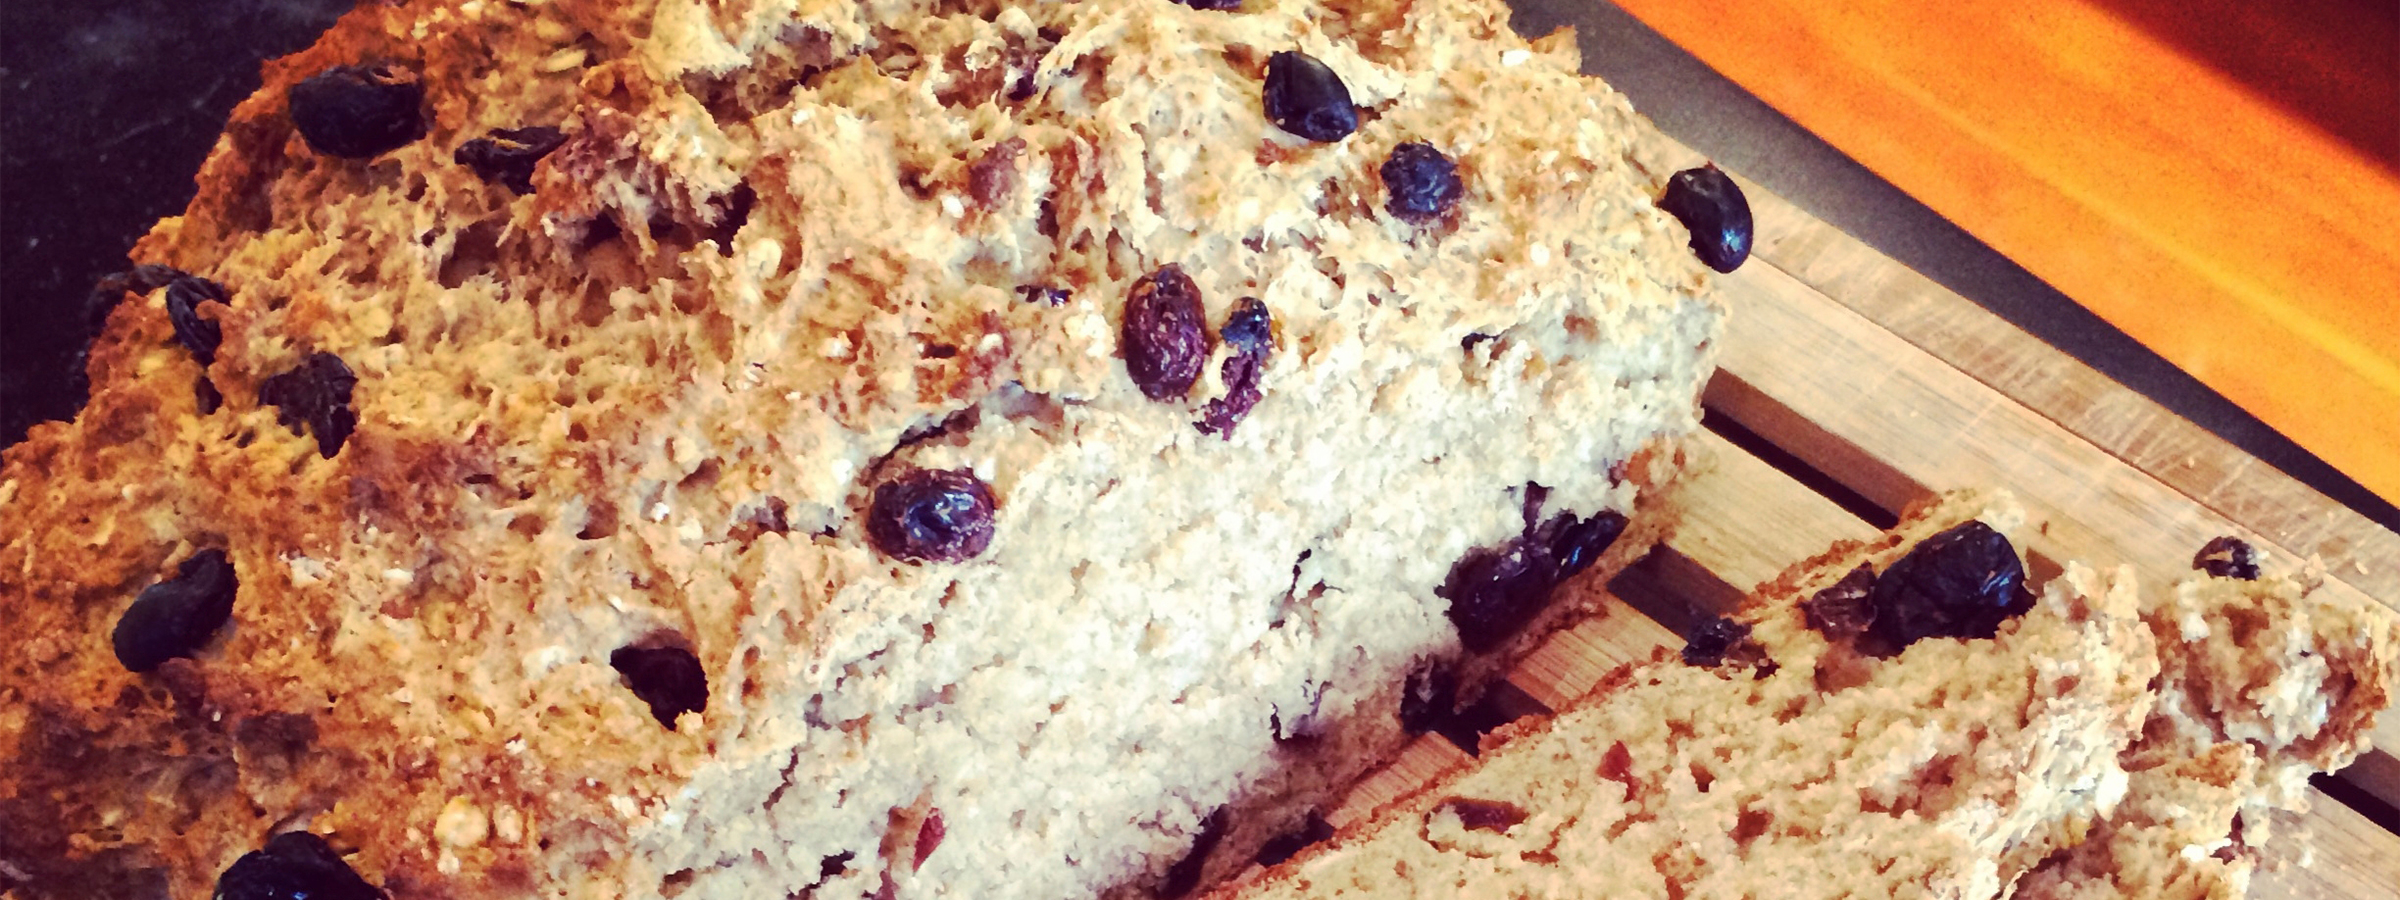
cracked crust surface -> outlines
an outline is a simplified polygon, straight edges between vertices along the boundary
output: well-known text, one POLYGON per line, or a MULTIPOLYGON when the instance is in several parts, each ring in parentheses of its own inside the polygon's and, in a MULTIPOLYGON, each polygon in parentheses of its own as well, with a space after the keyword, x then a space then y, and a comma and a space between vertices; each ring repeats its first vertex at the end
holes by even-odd
POLYGON ((0 857, 34 894, 204 895, 218 872, 279 829, 315 830, 394 896, 1061 896, 1144 890, 1187 853, 1216 809, 1242 813, 1216 855, 1237 860, 1403 738, 1394 716, 1410 673, 1449 666, 1470 690, 1496 663, 1462 656, 1437 588, 1454 561, 1558 514, 1628 513, 1629 532, 1585 577, 1605 577, 1660 534, 1722 315, 1679 227, 1650 203, 1668 173, 1632 150, 1646 125, 1605 85, 1577 76, 1571 41, 1520 42, 1497 3, 1259 2, 1221 13, 1152 0, 1084 3, 421 1, 362 4, 314 48, 267 66, 265 89, 236 110, 185 215, 161 222, 133 255, 222 283, 228 300, 198 307, 224 337, 206 368, 176 342, 161 289, 123 301, 91 354, 92 400, 75 423, 39 427, 0 470, 0 687, 0 814, 53 827, 4 830, 0 857), (367 160, 320 156, 291 129, 285 92, 325 67, 374 62, 414 72, 425 87, 426 137, 367 160), (971 471, 990 485, 997 511, 989 549, 964 563, 900 563, 875 550, 861 522, 874 487, 916 468, 971 471), (232 622, 191 658, 136 676, 110 656, 108 630, 135 594, 202 548, 227 550, 241 583, 232 622), (1156 403, 1126 377, 1118 318, 1133 280, 1171 263, 1194 278, 1214 349, 1189 397, 1156 403), (1341 73, 1363 114, 1357 134, 1319 146, 1272 128, 1258 103, 1266 55, 1301 48, 1341 73), (356 431, 329 457, 259 402, 259 384, 318 352, 355 372, 356 431), (1244 296, 1260 298, 1274 321, 1257 404, 1226 438, 1193 427, 1226 388, 1215 330, 1244 296), (608 662, 618 647, 661 641, 693 650, 708 678, 708 706, 664 728, 608 662), (1377 167, 1404 141, 1428 142, 1457 159, 1465 190, 1455 211, 1429 223, 1390 216, 1377 167), (561 128, 522 196, 454 162, 455 148, 499 128, 561 128))

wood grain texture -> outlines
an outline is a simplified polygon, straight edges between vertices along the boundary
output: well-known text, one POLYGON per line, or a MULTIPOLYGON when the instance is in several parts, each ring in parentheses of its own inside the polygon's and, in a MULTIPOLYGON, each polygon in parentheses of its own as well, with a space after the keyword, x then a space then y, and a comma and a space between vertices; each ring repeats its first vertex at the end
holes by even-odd
MULTIPOLYGON (((1698 442, 1711 459, 1712 467, 1691 481, 1679 496, 1686 512, 1686 524, 1671 537, 1666 548, 1741 595, 1747 595, 1795 563, 1823 553, 1837 541, 1869 541, 1880 532, 1823 496, 1714 433, 1704 433, 1698 442)), ((1685 594, 1707 594, 1708 584, 1669 582, 1666 586, 1685 594)))
MULTIPOLYGON (((2036 518, 2050 523, 2031 548, 2054 559, 2084 558, 2133 564, 2145 584, 2165 584, 2190 573, 2191 554, 2213 536, 2235 533, 2288 563, 2299 557, 2265 536, 2214 514, 2188 497, 2077 437, 2054 421, 1979 382, 1771 266, 1747 266, 1724 281, 1733 311, 1722 368, 1710 391, 1710 404, 1891 510, 1932 492, 1985 485, 2004 485, 2021 495, 2036 518)), ((2400 745, 2400 723, 2387 714, 2376 732, 2377 747, 2366 764, 2385 772, 2394 765, 2390 749, 2400 745)), ((2370 598, 2335 573, 2322 589, 2338 601, 2392 606, 2390 598, 2370 598)))
POLYGON ((1376 811, 1393 802, 1405 798, 1450 771, 1472 763, 1473 756, 1434 733, 1421 736, 1395 759, 1353 787, 1339 804, 1325 815, 1327 822, 1339 830, 1371 819, 1376 811))
POLYGON ((2358 588, 2381 598, 2400 597, 2400 534, 2393 533, 2140 394, 2122 388, 2104 374, 2039 340, 2028 340, 2017 327, 1756 186, 1747 184, 1759 222, 1758 257, 1970 376, 2050 418, 2079 437, 2169 485, 2222 516, 2241 523, 2299 554, 2314 554, 2358 588))
MULTIPOLYGON (((2389 605, 2400 606, 2400 536, 2371 521, 2062 352, 2023 333, 2020 329, 1747 181, 1761 231, 1757 255, 1813 289, 1996 390, 2221 516, 2261 535, 2298 557, 2316 556, 2338 578, 2389 605)), ((2370 753, 2343 776, 2381 798, 2400 798, 2400 754, 2400 715, 2386 715, 2376 734, 2380 752, 2370 753)))
POLYGON ((2395 861, 2393 833, 2320 792, 2311 791, 2312 810, 2305 821, 2317 853, 2305 865, 2288 870, 2261 874, 2250 895, 2259 900, 2288 897, 2297 900, 2337 900, 2344 897, 2359 900, 2388 900, 2400 896, 2400 861, 2395 861))
MULTIPOLYGON (((1765 101, 2387 499, 2400 499, 2400 231, 2389 227, 2390 210, 2400 209, 2400 174, 2363 148, 2236 79, 2155 29, 2159 16, 2126 16, 2094 0, 2032 0, 1931 4, 1883 0, 1618 0, 1619 5, 1765 101)), ((2373 85, 2400 43, 2387 34, 2385 42, 2288 40, 2292 53, 2368 52, 2363 84, 2373 85)), ((2400 128, 2377 90, 2344 99, 2368 137, 2400 128)), ((2383 7, 2371 7, 2365 23, 2277 15, 2300 34, 2384 23, 2383 7)), ((2161 5, 2127 1, 2121 5, 2146 14, 2161 5)), ((2162 12, 2169 22, 2196 12, 2162 12)))
MULTIPOLYGON (((1711 434, 1701 439, 1716 464, 1685 486, 1686 521, 1645 567, 1662 555, 1688 560, 1694 571, 1713 573, 1721 585, 1680 585, 1712 597, 1738 582, 1744 591, 1840 541, 1870 539, 1876 530, 1798 482, 1711 434)), ((2252 887, 2253 898, 2384 898, 2400 879, 2400 838, 2331 798, 2313 792, 2311 810, 2300 822, 2314 836, 2312 860, 2306 843, 2288 833, 2260 848, 2267 865, 2252 887)), ((1680 646, 1681 639, 1645 618, 1620 609, 1555 636, 1511 676, 1511 682, 1553 709, 1564 708, 1567 698, 1583 695, 1605 672, 1626 663, 1651 659, 1660 649, 1680 646)))
MULTIPOLYGON (((2243 536, 2289 567, 2305 551, 2333 564, 2324 591, 2342 602, 2394 606, 2400 590, 2400 539, 1760 189, 1748 184, 1763 236, 1753 263, 1721 282, 1732 316, 1719 371, 1705 398, 1712 409, 1871 505, 1893 512, 1938 490, 1996 485, 2018 494, 2039 525, 2025 545, 2038 574, 2067 559, 2132 564, 2149 591, 2189 574, 2192 549, 2220 533, 2243 536)), ((1508 684, 1545 712, 1569 706, 1621 664, 1659 658, 1682 643, 1671 623, 1725 611, 1747 591, 1837 541, 1870 538, 1875 529, 1804 481, 1712 432, 1697 439, 1708 465, 1685 485, 1683 526, 1644 561, 1609 585, 1603 614, 1554 636, 1511 673, 1508 684)), ((2400 836, 2321 792, 2310 792, 2314 809, 2266 847, 2250 896, 2260 898, 2400 898, 2400 836)), ((1337 825, 1358 819, 1469 761, 1464 751, 1428 737, 1329 816, 1337 825)), ((2378 798, 2400 799, 2400 729, 2389 715, 2375 736, 2381 747, 2342 775, 2378 798)), ((1650 149, 1663 159, 1691 161, 1689 150, 1664 144, 1650 149)))
MULTIPOLYGON (((1872 538, 1876 530, 1814 491, 1713 434, 1699 440, 1713 464, 1684 487, 1685 523, 1641 567, 1660 582, 1649 586, 1697 599, 1747 591, 1838 541, 1872 538)), ((2400 885, 2400 838, 2322 793, 2311 793, 2312 810, 2300 820, 2309 842, 2290 834, 2261 848, 2266 866, 2251 887, 2252 898, 2384 898, 2400 885)), ((1618 665, 1645 660, 1681 644, 1680 638, 1650 619, 1619 607, 1552 638, 1511 675, 1510 682, 1551 709, 1562 709, 1618 665)), ((2109 559, 2052 524, 2035 546, 2062 558, 2109 559)), ((1390 801, 1388 783, 1365 805, 1390 801)), ((1895 484, 1909 482, 1902 474, 1888 479, 1895 484)))

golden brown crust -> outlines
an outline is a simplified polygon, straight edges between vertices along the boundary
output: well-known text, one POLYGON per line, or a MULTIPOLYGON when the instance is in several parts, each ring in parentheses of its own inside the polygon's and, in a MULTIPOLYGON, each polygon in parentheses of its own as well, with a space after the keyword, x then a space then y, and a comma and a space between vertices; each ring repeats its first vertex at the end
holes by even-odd
MULTIPOLYGON (((1679 227, 1649 202, 1664 173, 1633 155, 1641 121, 1553 40, 1537 52, 1508 33, 1501 5, 1262 2, 1229 14, 1146 0, 1101 3, 418 0, 359 6, 313 48, 271 64, 201 171, 195 204, 142 239, 134 257, 220 282, 227 300, 196 307, 224 336, 206 367, 176 339, 164 289, 123 301, 90 358, 94 397, 75 424, 39 428, 0 465, 0 629, 31 636, 0 652, 1 804, 58 829, 0 847, 0 860, 44 878, 106 862, 167 868, 175 896, 198 896, 235 857, 291 827, 328 835, 369 878, 402 898, 681 891, 686 898, 878 891, 1051 896, 1146 885, 1186 850, 1212 810, 1250 801, 1288 818, 1393 743, 1398 686, 1411 669, 1461 654, 1434 588, 1461 555, 1522 533, 1525 484, 1551 489, 1538 514, 1636 513, 1630 537, 1594 569, 1603 578, 1667 524, 1654 493, 1676 480, 1721 313, 1679 227), (1216 346, 1188 397, 1155 403, 1130 383, 1117 340, 1127 286, 1167 263, 1194 274, 1210 334, 1245 295, 1274 311, 1263 399, 1227 438, 1193 428, 1203 404, 1228 392, 1216 346), (857 520, 879 484, 912 468, 974 471, 998 500, 993 543, 968 563, 909 565, 876 550, 857 520), (327 67, 380 61, 425 85, 425 137, 364 160, 324 156, 294 129, 287 92, 327 67), (233 621, 188 660, 137 676, 112 659, 108 633, 135 595, 202 550, 226 550, 240 582, 233 621), (1303 49, 1339 69, 1367 116, 1343 142, 1312 145, 1265 122, 1256 68, 1283 48, 1303 49), (610 663, 613 649, 664 637, 691 650, 709 681, 709 706, 663 726, 610 663), (1387 215, 1378 163, 1403 140, 1432 141, 1458 160, 1466 197, 1436 225, 1387 215), (356 427, 334 450, 320 426, 286 427, 265 386, 320 353, 353 372, 356 427), (561 128, 522 196, 455 161, 458 148, 495 128, 561 128), (919 800, 941 810, 951 839, 914 872, 871 858, 919 800), (1323 755, 1277 751, 1269 723, 1323 718, 1323 755), (1501 100, 1548 116, 1490 117, 1501 100), (203 377, 224 406, 201 410, 203 377)), ((1531 624, 1537 631, 1585 608, 1571 601, 1531 624)))

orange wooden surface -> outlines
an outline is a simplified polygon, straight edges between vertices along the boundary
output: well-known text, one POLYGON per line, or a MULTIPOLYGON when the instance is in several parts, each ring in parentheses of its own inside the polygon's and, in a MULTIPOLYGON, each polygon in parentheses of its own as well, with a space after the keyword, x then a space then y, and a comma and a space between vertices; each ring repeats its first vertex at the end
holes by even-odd
POLYGON ((2276 2, 2121 0, 1615 0, 1625 9, 1807 128, 2385 498, 2400 502, 2400 5, 2384 0, 2276 2))

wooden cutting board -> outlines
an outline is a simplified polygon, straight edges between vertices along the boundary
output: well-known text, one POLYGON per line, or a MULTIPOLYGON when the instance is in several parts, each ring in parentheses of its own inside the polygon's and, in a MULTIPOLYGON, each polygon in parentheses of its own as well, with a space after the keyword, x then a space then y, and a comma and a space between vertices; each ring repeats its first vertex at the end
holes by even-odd
MULTIPOLYGON (((1587 690, 1612 668, 1682 644, 1681 630, 1694 616, 1723 612, 1756 585, 1840 539, 1864 539, 1879 530, 1861 515, 1889 517, 1914 500, 1951 488, 1995 485, 2011 489, 2044 527, 2028 549, 2050 560, 2133 565, 2147 590, 2188 574, 2193 552, 2211 536, 2239 534, 2284 564, 2316 554, 2330 573, 2323 589, 2392 606, 2400 599, 2400 537, 2357 515, 1745 180, 1759 224, 1754 258, 1720 284, 1732 314, 1717 376, 1705 396, 1712 427, 1702 438, 1716 465, 1687 487, 1685 524, 1674 538, 1613 583, 1608 613, 1559 635, 1523 662, 1481 712, 1496 720, 1549 713, 1587 690)), ((2306 819, 2313 841, 2279 832, 2250 895, 2259 898, 2372 900, 2400 897, 2400 835, 2320 790, 2306 819)), ((1429 734, 1327 817, 1341 826, 1471 760, 1452 740, 1429 734)), ((2386 714, 2377 732, 2379 748, 2341 777, 2386 802, 2400 802, 2400 715, 2386 714)), ((1661 153, 1688 165, 1698 156, 1662 141, 1661 153)))

